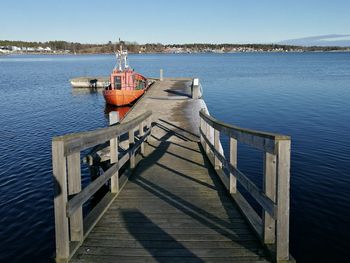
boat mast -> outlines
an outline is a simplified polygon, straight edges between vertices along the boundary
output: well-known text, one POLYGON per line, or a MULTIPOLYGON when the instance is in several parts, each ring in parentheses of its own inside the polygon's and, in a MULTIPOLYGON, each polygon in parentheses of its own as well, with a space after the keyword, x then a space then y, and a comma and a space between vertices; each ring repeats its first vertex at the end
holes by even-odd
POLYGON ((118 65, 118 70, 121 71, 127 68, 129 68, 129 66, 127 62, 127 57, 128 53, 127 50, 123 51, 122 44, 122 43, 119 38, 120 47, 119 51, 116 52, 116 57, 118 65))

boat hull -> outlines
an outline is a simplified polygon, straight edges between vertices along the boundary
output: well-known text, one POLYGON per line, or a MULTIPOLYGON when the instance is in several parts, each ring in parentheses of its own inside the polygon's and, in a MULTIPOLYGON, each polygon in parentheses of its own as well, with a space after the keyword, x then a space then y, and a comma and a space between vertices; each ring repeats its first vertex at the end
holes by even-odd
POLYGON ((132 103, 144 94, 145 90, 103 90, 103 95, 107 104, 118 106, 122 106, 131 104, 132 103))

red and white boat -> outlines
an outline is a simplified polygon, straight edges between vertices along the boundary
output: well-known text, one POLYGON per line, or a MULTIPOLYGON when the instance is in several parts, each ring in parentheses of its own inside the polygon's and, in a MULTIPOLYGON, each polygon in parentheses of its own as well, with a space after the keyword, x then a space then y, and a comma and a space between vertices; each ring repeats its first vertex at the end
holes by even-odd
POLYGON ((103 95, 107 104, 118 106, 129 105, 142 96, 149 86, 149 83, 146 78, 129 67, 127 60, 127 54, 128 54, 126 50, 122 51, 122 46, 120 46, 120 50, 116 54, 117 62, 116 66, 112 72, 110 78, 110 85, 106 87, 103 92, 103 95))

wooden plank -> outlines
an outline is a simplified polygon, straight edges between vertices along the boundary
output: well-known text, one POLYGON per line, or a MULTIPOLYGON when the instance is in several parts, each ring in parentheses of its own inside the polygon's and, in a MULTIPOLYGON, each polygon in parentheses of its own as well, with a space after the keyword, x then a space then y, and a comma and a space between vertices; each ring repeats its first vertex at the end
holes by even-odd
MULTIPOLYGON (((264 178, 263 187, 266 196, 270 198, 274 202, 276 202, 276 156, 266 152, 264 155, 264 171, 263 180, 264 178)), ((270 216, 268 212, 263 211, 263 219, 264 229, 263 227, 264 235, 264 244, 271 244, 275 243, 275 220, 270 216)))
MULTIPOLYGON (((75 153, 68 156, 67 155, 68 177, 68 194, 73 195, 79 193, 81 190, 81 178, 80 153, 75 153)), ((70 218, 70 233, 72 241, 82 241, 83 237, 83 221, 82 206, 74 212, 70 218)))
MULTIPOLYGON (((233 138, 230 138, 230 165, 235 168, 237 169, 237 140, 233 138)), ((229 191, 232 195, 233 194, 237 192, 237 180, 233 173, 230 173, 230 184, 229 191)))
POLYGON ((260 249, 247 249, 243 247, 237 248, 213 248, 215 249, 207 248, 194 248, 190 251, 184 247, 180 249, 175 248, 173 249, 165 249, 151 248, 147 249, 139 248, 120 248, 116 247, 111 249, 111 248, 100 247, 96 246, 97 247, 89 247, 89 250, 82 248, 77 251, 84 255, 90 254, 95 255, 112 255, 117 258, 121 256, 133 256, 156 257, 154 258, 163 257, 169 258, 174 257, 183 257, 194 256, 194 254, 197 258, 216 257, 228 257, 235 258, 233 257, 255 256, 260 249))
POLYGON ((64 143, 61 141, 56 141, 52 140, 52 164, 53 168, 54 190, 54 202, 55 228, 56 250, 56 261, 64 261, 68 259, 70 254, 69 247, 69 228, 68 219, 66 215, 67 193, 67 185, 66 160, 64 154, 64 143))
MULTIPOLYGON (((208 257, 200 259, 196 257, 152 257, 122 256, 118 256, 118 262, 129 263, 157 263, 161 262, 172 263, 198 263, 202 262, 211 263, 236 263, 234 262, 241 263, 261 263, 270 262, 260 256, 255 255, 253 256, 246 256, 242 257, 238 256, 232 257, 208 257)), ((90 262, 99 263, 116 263, 116 256, 112 255, 85 255, 73 262, 86 263, 92 263, 90 262)))
POLYGON ((243 247, 251 249, 255 249, 259 247, 258 241, 246 241, 241 243, 229 241, 209 241, 205 240, 199 241, 183 241, 180 243, 175 240, 169 241, 145 240, 143 242, 135 240, 105 240, 92 238, 88 238, 84 244, 86 247, 90 246, 124 248, 148 248, 169 249, 185 247, 190 249, 193 248, 239 248, 243 247))
POLYGON ((156 233, 137 234, 137 238, 130 233, 122 233, 116 234, 108 232, 98 232, 92 231, 89 236, 89 238, 93 238, 105 240, 133 240, 137 239, 139 241, 147 240, 164 241, 170 241, 175 239, 179 242, 186 241, 201 241, 205 240, 210 241, 228 241, 235 242, 256 241, 257 237, 252 231, 248 234, 235 234, 227 233, 223 234, 219 233, 207 234, 174 234, 170 235, 165 233, 160 234, 156 233))
POLYGON ((133 227, 132 230, 128 227, 122 227, 120 228, 115 225, 107 226, 102 226, 98 225, 92 230, 96 233, 107 233, 109 232, 117 235, 120 234, 125 234, 131 231, 135 235, 142 234, 162 234, 164 230, 167 233, 171 235, 176 234, 215 234, 219 233, 224 235, 229 234, 236 235, 247 234, 251 234, 251 228, 246 224, 242 224, 235 228, 219 227, 219 226, 215 228, 206 226, 199 228, 200 227, 194 228, 195 227, 189 228, 185 228, 181 227, 177 228, 165 227, 161 229, 157 226, 153 224, 153 227, 145 227, 142 225, 133 227))
POLYGON ((277 205, 278 207, 277 212, 276 235, 276 261, 289 260, 289 211, 290 195, 289 191, 290 183, 290 158, 291 144, 290 140, 284 140, 278 142, 277 147, 278 147, 277 158, 277 205))

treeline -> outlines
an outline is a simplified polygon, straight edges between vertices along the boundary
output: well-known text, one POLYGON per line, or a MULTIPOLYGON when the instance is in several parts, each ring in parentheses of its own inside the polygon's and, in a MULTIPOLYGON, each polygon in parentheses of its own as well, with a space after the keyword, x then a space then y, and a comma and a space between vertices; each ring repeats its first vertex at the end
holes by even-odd
MULTIPOLYGON (((318 47, 320 46, 307 47, 286 45, 270 44, 228 44, 230 43, 218 44, 193 43, 191 44, 172 44, 164 45, 160 43, 139 44, 135 42, 122 41, 123 47, 128 49, 129 52, 134 53, 156 53, 165 52, 167 49, 176 48, 198 52, 209 50, 222 50, 229 51, 229 50, 242 48, 266 51, 277 49, 286 50, 318 51, 324 51, 343 50, 348 48, 340 47, 318 47)), ((71 53, 112 53, 119 49, 119 42, 115 43, 109 41, 103 44, 84 44, 76 42, 58 41, 36 42, 20 41, 0 40, 0 46, 15 46, 23 48, 23 47, 27 48, 50 47, 52 51, 67 51, 71 53)))

